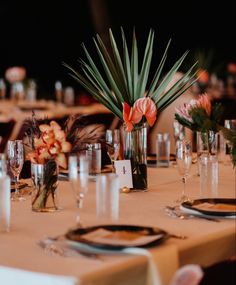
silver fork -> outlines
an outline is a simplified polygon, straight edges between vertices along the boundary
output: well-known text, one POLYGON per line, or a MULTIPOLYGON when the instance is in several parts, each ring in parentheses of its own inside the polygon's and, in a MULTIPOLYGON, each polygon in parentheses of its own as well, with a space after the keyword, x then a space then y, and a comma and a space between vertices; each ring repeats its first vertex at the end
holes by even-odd
POLYGON ((68 245, 67 245, 63 235, 57 235, 59 236, 52 237, 48 237, 43 240, 41 240, 38 242, 39 246, 40 246, 48 252, 62 256, 66 257, 77 256, 81 256, 97 260, 102 260, 102 259, 98 254, 90 253, 78 250, 76 247, 76 249, 71 247, 68 245))

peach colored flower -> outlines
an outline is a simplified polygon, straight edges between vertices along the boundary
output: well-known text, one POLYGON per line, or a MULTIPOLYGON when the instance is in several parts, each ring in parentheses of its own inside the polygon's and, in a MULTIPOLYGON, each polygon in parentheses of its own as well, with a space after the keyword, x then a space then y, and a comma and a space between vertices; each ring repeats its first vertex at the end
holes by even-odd
POLYGON ((201 83, 207 84, 209 81, 209 73, 205 70, 200 69, 197 74, 198 78, 198 81, 201 83))
MULTIPOLYGON (((150 126, 153 126, 156 120, 157 110, 156 106, 152 99, 149 97, 145 97, 137 100, 134 104, 134 109, 141 114, 146 117, 147 121, 150 126)), ((140 121, 142 118, 141 116, 141 118, 140 121)))
POLYGON ((6 70, 5 75, 6 78, 11 84, 17 82, 24 80, 26 76, 26 69, 23 67, 11 67, 6 70))
POLYGON ((39 128, 41 132, 41 136, 38 138, 34 138, 34 142, 35 150, 28 154, 28 159, 35 163, 45 163, 48 159, 54 158, 60 167, 65 168, 67 167, 67 163, 65 154, 71 151, 72 147, 71 143, 66 140, 66 134, 61 128, 55 121, 51 121, 49 125, 45 124, 40 124, 39 128))
POLYGON ((210 116, 211 114, 211 102, 209 97, 206 93, 199 96, 201 97, 197 100, 196 105, 197 107, 202 108, 206 111, 207 115, 210 116))
POLYGON ((142 119, 144 115, 149 125, 152 126, 156 120, 157 110, 155 103, 152 101, 150 97, 139 98, 134 104, 131 108, 125 101, 123 104, 123 118, 126 125, 126 131, 132 131, 134 125, 139 123, 142 119))

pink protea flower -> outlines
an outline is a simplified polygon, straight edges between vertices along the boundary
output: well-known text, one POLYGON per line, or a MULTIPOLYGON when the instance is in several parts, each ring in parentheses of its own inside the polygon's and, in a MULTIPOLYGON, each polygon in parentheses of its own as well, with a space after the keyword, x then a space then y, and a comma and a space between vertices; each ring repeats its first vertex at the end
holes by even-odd
POLYGON ((131 108, 125 101, 123 104, 123 118, 126 125, 126 131, 130 132, 133 128, 133 125, 137 124, 142 120, 143 116, 145 117, 149 125, 152 126, 156 120, 157 110, 155 103, 152 101, 150 97, 139 98, 134 104, 131 108))
POLYGON ((192 123, 193 122, 192 118, 190 114, 190 112, 193 108, 193 107, 195 104, 195 100, 190 100, 193 101, 188 104, 186 103, 182 104, 184 105, 178 108, 175 108, 177 114, 182 117, 188 121, 192 123))
POLYGON ((196 107, 203 108, 206 112, 209 117, 211 113, 211 102, 209 96, 205 93, 206 94, 200 95, 200 96, 196 103, 196 107))

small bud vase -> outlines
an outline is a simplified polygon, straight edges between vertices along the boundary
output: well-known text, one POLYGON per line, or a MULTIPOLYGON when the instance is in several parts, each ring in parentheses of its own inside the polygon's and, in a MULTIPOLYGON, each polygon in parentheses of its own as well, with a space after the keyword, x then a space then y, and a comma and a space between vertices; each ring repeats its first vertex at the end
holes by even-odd
POLYGON ((31 176, 33 183, 33 188, 32 192, 31 199, 32 210, 38 212, 53 212, 59 210, 58 203, 57 195, 58 177, 58 168, 57 164, 54 160, 50 160, 44 164, 37 164, 31 163, 31 176))

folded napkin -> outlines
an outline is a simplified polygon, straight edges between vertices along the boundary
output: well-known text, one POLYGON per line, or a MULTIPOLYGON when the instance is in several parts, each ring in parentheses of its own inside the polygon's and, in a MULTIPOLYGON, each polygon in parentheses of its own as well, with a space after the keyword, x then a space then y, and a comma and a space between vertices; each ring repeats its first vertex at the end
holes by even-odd
POLYGON ((1 284, 14 285, 22 284, 27 285, 33 285, 31 284, 38 285, 74 285, 78 284, 78 280, 74 277, 70 276, 62 276, 54 275, 43 273, 33 272, 19 269, 0 266, 0 276, 1 284))
POLYGON ((147 250, 143 248, 136 248, 132 247, 134 248, 127 248, 122 250, 123 253, 139 255, 143 255, 147 257, 148 261, 148 270, 147 274, 146 285, 161 285, 161 281, 158 270, 156 266, 151 253, 147 250))

